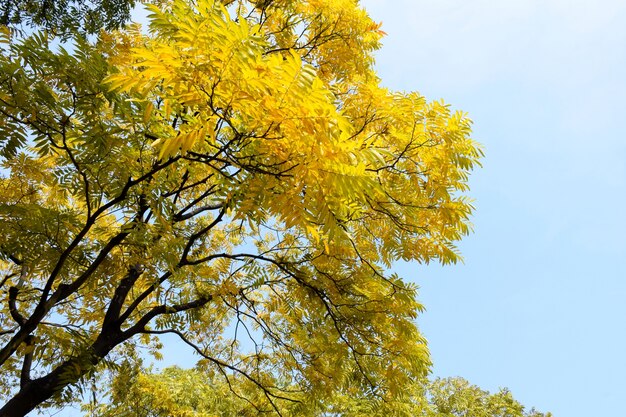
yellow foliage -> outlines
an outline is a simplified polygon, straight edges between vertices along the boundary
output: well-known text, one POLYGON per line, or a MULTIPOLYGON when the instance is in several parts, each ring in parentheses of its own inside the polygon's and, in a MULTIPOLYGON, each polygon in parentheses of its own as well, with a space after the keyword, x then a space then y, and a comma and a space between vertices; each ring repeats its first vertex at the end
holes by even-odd
POLYGON ((395 93, 381 87, 373 68, 373 51, 380 46, 381 29, 354 0, 194 1, 176 0, 150 6, 149 34, 134 26, 120 33, 103 33, 96 46, 80 42, 75 53, 50 51, 42 35, 16 44, 6 37, 11 53, 0 57, 0 133, 9 138, 1 144, 3 170, 0 185, 0 257, 3 285, 19 296, 0 300, 0 363, 6 384, 19 380, 18 363, 31 356, 46 369, 58 369, 59 386, 73 384, 117 346, 149 345, 158 357, 155 333, 173 332, 205 355, 205 369, 236 376, 237 389, 265 412, 283 404, 313 408, 346 389, 384 399, 401 398, 404 386, 427 373, 430 365, 426 343, 414 323, 422 307, 416 300, 416 288, 386 271, 396 260, 453 263, 461 258, 453 244, 470 231, 471 202, 465 195, 469 173, 483 154, 470 137, 470 119, 441 102, 429 102, 417 93, 395 93), (38 338, 34 351, 22 348, 31 334, 38 338), (20 325, 21 315, 29 315, 33 329, 20 325))

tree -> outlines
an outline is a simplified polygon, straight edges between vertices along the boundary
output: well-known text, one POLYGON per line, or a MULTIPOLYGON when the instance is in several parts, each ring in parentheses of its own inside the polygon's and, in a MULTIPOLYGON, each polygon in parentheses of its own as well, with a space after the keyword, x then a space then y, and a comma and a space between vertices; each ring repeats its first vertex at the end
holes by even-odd
POLYGON ((404 385, 428 372, 428 349, 413 320, 422 307, 416 300, 416 287, 386 272, 395 260, 455 262, 460 258, 453 244, 470 230, 471 203, 465 196, 468 175, 482 154, 470 137, 470 119, 440 102, 428 102, 416 93, 393 93, 379 86, 371 53, 379 47, 380 29, 353 0, 176 1, 151 9, 149 36, 132 26, 125 32, 103 33, 95 44, 76 37, 74 50, 53 49, 44 33, 20 39, 3 31, 0 61, 0 149, 3 169, 0 184, 0 395, 7 399, 0 416, 21 416, 40 406, 60 406, 72 400, 72 387, 131 356, 143 345, 158 353, 160 334, 174 334, 202 357, 201 366, 216 373, 262 411, 314 406, 344 389, 386 402, 402 397, 404 385))
POLYGON ((19 27, 24 25, 31 28, 42 28, 61 37, 68 37, 75 33, 90 34, 96 34, 102 29, 112 30, 122 27, 130 18, 130 13, 135 4, 135 0, 3 0, 0 6, 0 25, 19 27))
MULTIPOLYGON (((208 377, 202 370, 185 370, 175 367, 166 369, 159 373, 148 373, 126 366, 123 372, 119 372, 110 382, 111 401, 100 404, 86 404, 84 408, 90 416, 107 417, 126 415, 137 417, 162 417, 249 416, 258 415, 251 404, 233 394, 221 379, 208 377)), ((550 413, 540 413, 533 409, 526 411, 525 407, 517 401, 506 388, 492 394, 458 377, 429 381, 425 379, 407 386, 410 394, 398 401, 387 404, 374 401, 368 397, 359 397, 348 394, 336 396, 329 402, 316 410, 309 410, 303 415, 312 416, 362 417, 403 415, 429 417, 551 417, 550 413)), ((281 410, 287 414, 289 410, 281 410)))
POLYGON ((427 393, 430 405, 429 417, 552 417, 551 413, 541 413, 533 409, 526 411, 524 406, 515 400, 508 389, 500 389, 498 393, 493 394, 481 389, 462 378, 446 378, 444 379, 437 379, 429 383, 427 393))
MULTIPOLYGON (((259 401, 251 402, 233 393, 227 383, 217 375, 208 375, 202 370, 184 370, 176 367, 168 368, 157 374, 143 372, 138 368, 126 363, 109 383, 109 401, 85 403, 83 408, 87 415, 103 417, 126 415, 137 417, 226 416, 244 416, 259 415, 255 407, 259 401)), ((253 397, 255 392, 247 392, 249 397, 253 397)))

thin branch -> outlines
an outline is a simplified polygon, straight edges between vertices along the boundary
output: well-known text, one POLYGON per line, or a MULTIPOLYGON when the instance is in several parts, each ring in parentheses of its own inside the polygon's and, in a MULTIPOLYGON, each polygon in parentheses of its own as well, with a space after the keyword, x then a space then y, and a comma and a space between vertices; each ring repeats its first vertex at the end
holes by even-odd
POLYGON ((170 306, 164 305, 160 305, 152 308, 131 327, 122 333, 125 335, 129 335, 129 337, 135 334, 140 333, 145 331, 147 326, 152 319, 160 315, 168 314, 172 314, 193 309, 199 308, 207 304, 214 299, 212 295, 204 295, 197 299, 186 303, 170 306))
POLYGON ((8 295, 8 301, 9 311, 11 316, 20 327, 23 327, 26 320, 19 311, 16 305, 16 302, 19 291, 18 287, 13 286, 9 288, 8 295))
POLYGON ((143 300, 144 300, 155 290, 173 274, 169 271, 162 275, 158 280, 152 284, 137 297, 129 306, 125 311, 119 318, 119 324, 124 323, 128 318, 136 309, 143 300))
POLYGON ((193 246, 198 239, 208 232, 219 223, 221 222, 226 213, 227 205, 228 204, 224 204, 219 214, 211 223, 190 236, 189 240, 183 250, 179 264, 179 266, 188 265, 192 264, 188 262, 187 257, 193 246))
POLYGON ((278 415, 282 416, 280 411, 272 399, 278 399, 300 404, 301 401, 291 398, 276 394, 271 391, 259 381, 246 372, 232 365, 208 355, 199 347, 194 343, 187 339, 184 334, 177 330, 173 329, 166 329, 168 330, 154 331, 146 331, 141 333, 152 334, 175 334, 185 343, 192 348, 202 357, 213 363, 219 367, 228 369, 241 375, 256 385, 260 389, 261 389, 268 400, 278 415))
POLYGON ((183 212, 182 211, 176 214, 173 219, 176 222, 187 220, 203 212, 208 211, 220 209, 224 207, 224 203, 214 203, 216 204, 211 204, 200 207, 188 213, 184 214, 179 214, 183 212))
POLYGON ((0 330, 0 336, 7 334, 9 334, 15 332, 17 328, 17 326, 11 329, 5 330, 0 330))
POLYGON ((6 276, 0 282, 0 288, 2 288, 8 280, 18 275, 16 274, 18 273, 11 273, 11 274, 4 275, 6 276))
POLYGON ((33 312, 16 334, 0 350, 0 364, 4 364, 17 348, 34 330, 54 305, 63 300, 82 286, 87 279, 97 268, 113 248, 123 241, 129 232, 125 231, 120 233, 110 240, 87 270, 72 283, 59 285, 56 291, 48 298, 50 292, 65 263, 73 251, 80 243, 94 225, 99 216, 126 199, 129 191, 134 186, 153 177, 156 173, 177 161, 181 157, 174 157, 161 164, 157 164, 148 172, 136 179, 129 178, 119 195, 96 210, 86 221, 85 225, 68 246, 61 254, 46 283, 39 301, 33 312))

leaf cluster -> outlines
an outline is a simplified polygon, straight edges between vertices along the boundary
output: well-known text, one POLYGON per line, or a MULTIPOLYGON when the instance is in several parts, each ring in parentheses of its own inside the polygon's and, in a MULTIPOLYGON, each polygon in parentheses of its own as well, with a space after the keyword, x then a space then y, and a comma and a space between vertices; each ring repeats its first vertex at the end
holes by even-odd
POLYGON ((84 35, 97 34, 101 29, 110 30, 122 27, 130 18, 130 13, 135 5, 135 0, 37 0, 3 0, 0 4, 0 25, 9 26, 15 28, 38 28, 60 37, 68 38, 77 32, 84 35))
MULTIPOLYGON (((183 370, 174 366, 157 373, 142 371, 138 368, 128 373, 128 368, 122 373, 116 373, 110 381, 108 401, 84 404, 83 408, 89 415, 103 417, 121 416, 152 417, 162 417, 249 416, 258 415, 258 411, 222 379, 204 373, 196 369, 183 370)), ((362 417, 371 416, 442 417, 551 417, 552 413, 541 413, 534 409, 527 410, 506 388, 493 393, 483 390, 460 377, 429 380, 424 379, 405 386, 405 396, 384 402, 371 396, 363 396, 349 388, 337 393, 330 399, 320 402, 310 402, 306 406, 281 403, 280 413, 285 416, 305 415, 310 416, 362 417)))

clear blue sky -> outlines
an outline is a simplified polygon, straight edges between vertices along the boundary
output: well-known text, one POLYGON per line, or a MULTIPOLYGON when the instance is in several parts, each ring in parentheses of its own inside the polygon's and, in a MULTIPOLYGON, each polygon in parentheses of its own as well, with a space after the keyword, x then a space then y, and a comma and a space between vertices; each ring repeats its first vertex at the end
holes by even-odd
MULTIPOLYGON (((474 137, 486 147, 485 167, 473 173, 471 195, 476 198, 475 232, 460 245, 466 264, 449 267, 400 265, 397 272, 421 285, 420 299, 427 309, 418 322, 429 341, 436 376, 462 376, 490 391, 506 385, 523 404, 554 413, 555 417, 619 416, 626 387, 626 136, 622 125, 626 117, 626 1, 610 0, 362 0, 363 4, 388 34, 377 57, 377 67, 385 85, 394 90, 418 90, 429 99, 444 99, 454 107, 468 112, 474 121, 474 137)), ((189 353, 170 343, 164 365, 190 362, 189 353)), ((67 409, 60 416, 78 415, 67 409)))
POLYGON ((579 417, 621 415, 626 388, 626 133, 623 126, 626 119, 626 1, 615 0, 365 0, 361 2, 388 34, 377 57, 377 66, 384 85, 396 90, 417 90, 430 99, 443 98, 454 107, 468 112, 474 121, 474 137, 486 147, 485 167, 473 174, 471 195, 476 198, 475 232, 461 244, 466 264, 449 267, 404 265, 397 270, 421 285, 420 299, 428 310, 418 321, 429 342, 437 376, 462 376, 490 391, 506 385, 521 402, 562 417, 579 417))

